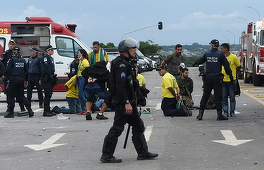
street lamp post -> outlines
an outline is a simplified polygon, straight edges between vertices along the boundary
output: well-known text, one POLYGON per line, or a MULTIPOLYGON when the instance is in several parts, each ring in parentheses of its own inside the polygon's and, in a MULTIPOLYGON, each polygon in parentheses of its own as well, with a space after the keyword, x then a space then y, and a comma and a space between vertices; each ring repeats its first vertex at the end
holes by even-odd
POLYGON ((225 37, 227 36, 221 36, 227 39, 230 45, 230 41, 229 38, 225 37))
POLYGON ((249 22, 245 19, 241 17, 236 17, 243 20, 248 24, 249 22))
POLYGON ((228 30, 225 31, 232 33, 230 34, 233 34, 234 38, 234 46, 235 44, 235 37, 234 33, 228 30))
POLYGON ((245 6, 254 10, 258 13, 259 17, 259 22, 260 20, 260 15, 258 11, 254 8, 249 6, 245 6))

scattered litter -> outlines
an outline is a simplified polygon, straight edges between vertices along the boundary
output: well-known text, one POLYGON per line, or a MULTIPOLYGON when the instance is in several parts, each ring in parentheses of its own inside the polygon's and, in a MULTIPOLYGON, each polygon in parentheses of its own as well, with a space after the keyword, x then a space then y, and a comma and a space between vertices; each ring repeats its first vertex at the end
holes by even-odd
POLYGON ((42 128, 42 131, 46 131, 46 128, 42 128))
POLYGON ((63 115, 63 113, 59 113, 61 114, 58 114, 58 118, 59 120, 63 120, 70 119, 70 118, 63 115))
POLYGON ((242 105, 246 105, 248 104, 244 104, 242 105))
POLYGON ((150 108, 147 108, 143 110, 142 113, 143 114, 151 114, 152 112, 150 108))

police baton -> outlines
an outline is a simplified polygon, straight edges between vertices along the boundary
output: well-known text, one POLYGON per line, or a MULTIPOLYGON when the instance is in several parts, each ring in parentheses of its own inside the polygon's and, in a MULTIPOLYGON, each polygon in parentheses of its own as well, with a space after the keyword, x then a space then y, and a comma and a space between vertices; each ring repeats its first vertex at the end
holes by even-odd
POLYGON ((129 124, 128 123, 128 127, 125 139, 123 148, 126 149, 127 142, 130 130, 131 125, 129 124))

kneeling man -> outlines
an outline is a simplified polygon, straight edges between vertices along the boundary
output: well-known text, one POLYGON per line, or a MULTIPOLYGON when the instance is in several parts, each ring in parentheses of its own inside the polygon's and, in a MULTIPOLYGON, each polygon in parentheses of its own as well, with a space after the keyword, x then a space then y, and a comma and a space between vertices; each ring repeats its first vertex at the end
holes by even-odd
POLYGON ((159 73, 160 76, 162 76, 162 80, 161 87, 162 85, 161 92, 163 98, 161 106, 162 111, 163 109, 164 116, 188 116, 187 112, 188 111, 184 110, 184 107, 176 108, 177 103, 180 99, 180 90, 177 83, 176 78, 166 70, 166 66, 161 66, 156 69, 159 73))

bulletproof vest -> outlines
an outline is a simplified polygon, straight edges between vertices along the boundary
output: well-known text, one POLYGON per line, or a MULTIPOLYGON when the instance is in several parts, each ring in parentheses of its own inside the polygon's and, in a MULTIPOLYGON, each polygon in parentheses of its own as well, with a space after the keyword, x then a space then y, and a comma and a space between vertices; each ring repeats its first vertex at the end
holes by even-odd
POLYGON ((34 57, 36 58, 30 57, 28 61, 29 65, 28 72, 30 74, 36 74, 40 73, 40 68, 39 57, 34 57))
POLYGON ((48 56, 44 56, 43 59, 44 68, 42 69, 44 69, 43 72, 50 74, 52 74, 53 75, 55 71, 55 67, 53 58, 52 57, 47 55, 48 56))
POLYGON ((217 50, 218 51, 212 52, 212 50, 208 50, 206 53, 206 73, 220 73, 222 69, 221 61, 220 60, 220 56, 221 52, 217 50))
POLYGON ((13 57, 11 61, 12 62, 12 66, 11 75, 14 76, 22 76, 24 75, 25 59, 24 59, 20 57, 13 57))
POLYGON ((113 93, 114 92, 116 91, 115 86, 115 77, 114 66, 120 62, 122 62, 126 64, 128 69, 129 69, 128 72, 129 72, 127 78, 126 82, 127 86, 131 88, 130 92, 134 87, 135 90, 134 83, 135 85, 134 80, 138 81, 137 80, 136 77, 135 72, 133 72, 131 63, 128 63, 130 62, 124 60, 124 59, 121 58, 123 57, 118 57, 111 62, 111 67, 109 77, 108 85, 109 91, 110 89, 113 93))

